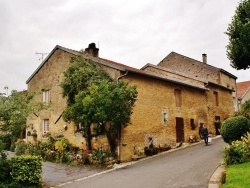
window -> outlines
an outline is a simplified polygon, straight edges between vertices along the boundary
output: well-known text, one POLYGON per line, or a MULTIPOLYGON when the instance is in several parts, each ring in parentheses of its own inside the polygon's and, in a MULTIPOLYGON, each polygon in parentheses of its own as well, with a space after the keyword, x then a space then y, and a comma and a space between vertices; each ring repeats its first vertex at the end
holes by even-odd
POLYGON ((195 130, 195 126, 196 128, 195 124, 194 119, 190 119, 190 125, 192 130, 195 130))
POLYGON ((83 127, 81 123, 79 123, 75 125, 75 132, 79 132, 82 131, 83 127))
POLYGON ((214 92, 214 94, 215 106, 219 106, 218 92, 214 92))
POLYGON ((44 133, 48 133, 49 131, 49 119, 44 119, 43 122, 43 131, 44 133))
POLYGON ((181 92, 181 90, 175 89, 174 91, 175 97, 176 107, 181 107, 182 103, 181 92))
POLYGON ((50 91, 49 90, 45 90, 44 92, 43 90, 43 102, 45 103, 49 103, 50 99, 50 91))

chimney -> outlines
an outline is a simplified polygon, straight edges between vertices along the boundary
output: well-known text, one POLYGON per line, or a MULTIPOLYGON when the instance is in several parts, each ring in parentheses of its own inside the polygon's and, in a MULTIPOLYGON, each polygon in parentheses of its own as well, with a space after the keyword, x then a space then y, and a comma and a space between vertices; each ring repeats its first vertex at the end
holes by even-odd
POLYGON ((207 64, 207 54, 203 53, 205 54, 202 54, 203 63, 207 64))
POLYGON ((98 57, 99 53, 99 49, 97 48, 96 47, 95 43, 90 43, 88 47, 88 48, 85 49, 85 52, 93 56, 94 57, 98 57))

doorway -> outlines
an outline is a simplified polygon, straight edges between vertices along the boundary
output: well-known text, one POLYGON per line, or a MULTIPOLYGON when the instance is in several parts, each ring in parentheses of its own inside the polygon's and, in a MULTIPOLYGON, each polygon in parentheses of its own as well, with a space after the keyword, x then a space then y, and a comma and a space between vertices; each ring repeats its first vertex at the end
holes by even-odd
POLYGON ((183 118, 179 117, 176 117, 176 141, 177 143, 182 142, 184 142, 184 122, 183 118))

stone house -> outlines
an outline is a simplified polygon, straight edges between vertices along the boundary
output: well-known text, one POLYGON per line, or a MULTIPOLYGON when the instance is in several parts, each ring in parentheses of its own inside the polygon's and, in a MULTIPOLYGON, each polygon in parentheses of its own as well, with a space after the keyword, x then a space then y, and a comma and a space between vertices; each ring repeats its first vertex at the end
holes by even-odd
MULTIPOLYGON (((117 151, 120 161, 131 161, 131 156, 136 151, 145 147, 151 142, 156 146, 164 144, 176 145, 181 142, 189 142, 190 137, 195 137, 199 139, 198 132, 198 128, 201 123, 206 123, 211 134, 215 135, 219 134, 219 126, 222 121, 234 113, 235 101, 236 77, 224 70, 207 64, 206 59, 206 55, 203 55, 203 62, 198 61, 182 55, 172 52, 157 65, 147 64, 142 69, 138 69, 105 59, 98 57, 98 50, 92 42, 85 50, 84 56, 91 59, 96 62, 100 63, 114 79, 123 79, 132 84, 137 86, 138 96, 131 118, 131 124, 122 128, 117 151)), ((27 123, 27 132, 35 131, 37 134, 37 140, 43 140, 45 135, 49 132, 52 136, 63 135, 74 145, 84 149, 85 145, 85 140, 79 131, 78 133, 79 126, 63 121, 62 114, 66 106, 66 99, 61 97, 62 90, 59 85, 63 78, 63 72, 68 68, 70 61, 70 57, 80 53, 57 45, 29 78, 26 83, 28 84, 28 91, 36 93, 35 100, 39 100, 49 104, 50 108, 36 113, 28 118, 27 123)), ((103 147, 108 149, 108 143, 104 135, 101 135, 91 140, 94 148, 103 147)), ((27 141, 34 141, 31 136, 27 136, 27 141)))
POLYGON ((236 83, 237 87, 237 95, 239 108, 240 110, 240 105, 244 103, 249 100, 250 100, 250 81, 245 81, 241 82, 238 82, 236 83))

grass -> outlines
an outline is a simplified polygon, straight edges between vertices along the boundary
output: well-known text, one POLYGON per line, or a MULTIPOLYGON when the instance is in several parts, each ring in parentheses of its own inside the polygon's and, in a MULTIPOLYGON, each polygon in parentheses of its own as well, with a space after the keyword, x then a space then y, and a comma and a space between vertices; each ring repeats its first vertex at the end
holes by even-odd
POLYGON ((250 162, 241 164, 233 165, 228 165, 226 168, 226 183, 221 186, 221 188, 249 188, 250 186, 250 162))

